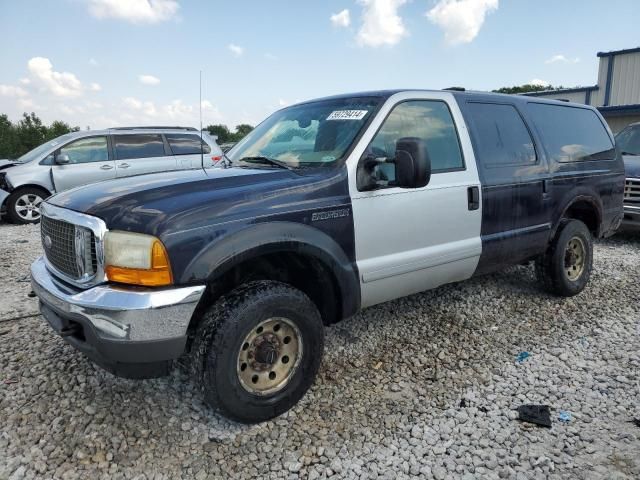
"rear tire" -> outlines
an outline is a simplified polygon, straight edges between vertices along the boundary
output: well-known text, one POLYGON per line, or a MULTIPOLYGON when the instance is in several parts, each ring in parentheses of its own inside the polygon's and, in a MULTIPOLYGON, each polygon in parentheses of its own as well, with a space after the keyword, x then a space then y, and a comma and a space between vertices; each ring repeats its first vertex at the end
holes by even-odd
POLYGON ((47 192, 39 188, 28 187, 22 188, 15 191, 7 198, 6 209, 7 218, 13 223, 18 224, 32 224, 39 223, 40 219, 40 207, 45 198, 49 196, 47 192))
POLYGON ((298 402, 313 383, 321 362, 324 340, 324 327, 319 313, 314 303, 302 292, 286 284, 273 281, 257 281, 243 285, 221 298, 204 313, 194 341, 191 356, 192 373, 197 384, 201 386, 207 404, 233 420, 245 423, 257 423, 281 415, 298 402))
POLYGON ((583 222, 576 220, 570 220, 561 226, 546 253, 537 259, 535 263, 536 274, 546 291, 559 296, 570 297, 578 294, 584 289, 589 280, 592 268, 593 254, 593 243, 591 233, 583 222))

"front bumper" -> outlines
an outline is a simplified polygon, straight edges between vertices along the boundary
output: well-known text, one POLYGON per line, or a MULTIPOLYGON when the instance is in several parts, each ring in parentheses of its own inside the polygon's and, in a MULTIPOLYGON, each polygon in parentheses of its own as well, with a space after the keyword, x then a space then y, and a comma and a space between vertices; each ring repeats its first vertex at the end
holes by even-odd
POLYGON ((187 329, 194 311, 204 291, 204 285, 166 289, 154 289, 108 285, 99 285, 86 290, 77 289, 62 282, 52 275, 46 267, 45 260, 41 257, 31 265, 31 281, 33 290, 39 299, 41 312, 52 328, 68 342, 99 365, 117 375, 132 378, 145 378, 159 376, 168 373, 171 361, 177 358, 184 352, 187 336, 187 329))
POLYGON ((621 228, 627 230, 640 230, 640 205, 624 205, 624 215, 622 223, 621 228))

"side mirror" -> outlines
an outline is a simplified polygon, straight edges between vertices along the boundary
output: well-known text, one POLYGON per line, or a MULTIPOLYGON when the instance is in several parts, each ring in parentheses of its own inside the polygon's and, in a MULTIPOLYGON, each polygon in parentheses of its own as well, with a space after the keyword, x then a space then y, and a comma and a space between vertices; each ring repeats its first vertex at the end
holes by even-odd
POLYGON ((68 164, 71 162, 70 158, 68 154, 60 154, 55 157, 55 163, 61 165, 68 164))
POLYGON ((396 149, 394 162, 396 169, 396 176, 394 185, 403 188, 420 188, 425 186, 429 183, 431 174, 431 163, 425 140, 415 137, 406 137, 399 139, 396 143, 396 149))

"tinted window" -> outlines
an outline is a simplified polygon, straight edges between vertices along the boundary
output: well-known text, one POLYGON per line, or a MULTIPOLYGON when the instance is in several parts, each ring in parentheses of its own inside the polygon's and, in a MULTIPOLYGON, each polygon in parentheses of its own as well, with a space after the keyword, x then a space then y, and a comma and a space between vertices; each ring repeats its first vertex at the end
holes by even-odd
POLYGON ((165 134, 174 155, 201 154, 201 144, 202 146, 202 153, 210 153, 210 147, 196 135, 188 134, 165 134))
POLYGON ((614 158, 615 154, 611 140, 604 126, 596 114, 589 109, 548 104, 531 103, 529 106, 533 120, 543 139, 545 148, 550 156, 557 162, 571 162, 614 158))
POLYGON ((107 138, 104 136, 83 138, 70 143, 61 148, 60 147, 59 155, 68 155, 70 164, 74 164, 94 162, 101 162, 108 161, 108 155, 107 138))
MULTIPOLYGON (((382 126, 375 136, 368 148, 370 153, 375 156, 391 158, 395 157, 396 142, 403 137, 417 137, 422 139, 426 142, 433 172, 444 171, 464 168, 463 158, 454 122, 447 105, 441 101, 407 101, 396 106, 385 120, 382 126)), ((383 164, 378 167, 389 181, 395 180, 393 165, 389 164, 383 164)))
POLYGON ((616 136, 616 142, 620 150, 623 154, 640 155, 640 125, 627 127, 616 136))
POLYGON ((153 157, 165 156, 164 147, 161 135, 157 134, 138 134, 136 135, 116 135, 113 137, 115 146, 116 157, 119 159, 129 159, 153 157))
POLYGON ((484 165, 489 166, 516 165, 527 165, 536 163, 536 154, 532 139, 521 117, 513 105, 481 103, 469 103, 468 108, 474 127, 478 153, 484 165))

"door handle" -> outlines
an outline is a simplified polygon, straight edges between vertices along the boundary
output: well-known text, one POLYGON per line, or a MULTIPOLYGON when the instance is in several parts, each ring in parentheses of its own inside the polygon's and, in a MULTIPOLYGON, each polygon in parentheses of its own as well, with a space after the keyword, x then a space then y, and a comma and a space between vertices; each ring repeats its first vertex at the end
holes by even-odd
POLYGON ((474 210, 478 210, 480 205, 479 187, 475 186, 470 186, 472 187, 468 187, 468 210, 472 211, 474 210))
POLYGON ((100 169, 105 170, 109 170, 113 169, 113 166, 107 164, 100 166, 100 169))
POLYGON ((118 168, 122 168, 125 169, 130 167, 131 166, 127 163, 122 163, 118 165, 118 168))

